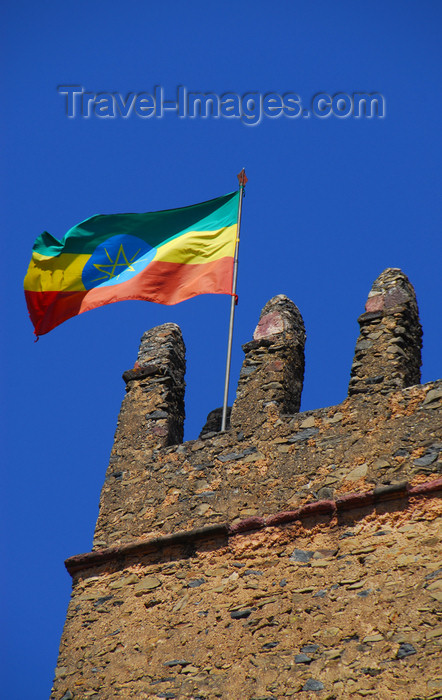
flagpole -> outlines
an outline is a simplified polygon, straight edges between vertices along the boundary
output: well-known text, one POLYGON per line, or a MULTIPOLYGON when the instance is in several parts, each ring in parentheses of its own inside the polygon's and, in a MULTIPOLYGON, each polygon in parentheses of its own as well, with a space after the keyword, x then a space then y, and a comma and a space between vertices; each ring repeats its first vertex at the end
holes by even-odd
POLYGON ((244 167, 238 175, 239 187, 239 193, 237 225, 237 234, 235 244, 231 303, 227 355, 224 392, 222 413, 221 432, 226 430, 228 397, 232 344, 235 307, 237 302, 236 287, 237 289, 238 258, 240 235, 240 230, 242 210, 242 201, 244 194, 244 188, 248 180, 244 167))

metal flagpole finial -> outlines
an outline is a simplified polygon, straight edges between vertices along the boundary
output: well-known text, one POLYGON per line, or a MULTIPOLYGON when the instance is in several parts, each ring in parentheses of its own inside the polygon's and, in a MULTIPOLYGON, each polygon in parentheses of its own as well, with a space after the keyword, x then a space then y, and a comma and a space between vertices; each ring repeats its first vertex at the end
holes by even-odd
POLYGON ((244 167, 239 174, 237 176, 239 182, 239 186, 244 187, 248 181, 245 171, 244 167))

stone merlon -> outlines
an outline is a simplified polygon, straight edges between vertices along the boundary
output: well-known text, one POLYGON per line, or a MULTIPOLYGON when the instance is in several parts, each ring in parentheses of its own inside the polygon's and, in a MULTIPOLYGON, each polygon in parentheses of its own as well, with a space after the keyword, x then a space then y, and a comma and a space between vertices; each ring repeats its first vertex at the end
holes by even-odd
POLYGON ((265 420, 267 407, 273 407, 280 413, 295 413, 299 411, 303 384, 305 362, 304 357, 305 329, 301 314, 295 304, 284 295, 276 295, 263 308, 252 341, 244 345, 245 359, 241 370, 236 399, 231 414, 231 426, 245 432, 251 431, 265 420))
POLYGON ((418 309, 414 289, 405 274, 397 268, 388 268, 376 279, 368 296, 364 313, 359 317, 360 333, 356 346, 349 387, 349 396, 357 394, 386 394, 420 383, 421 350, 422 344, 422 330, 419 320, 418 309))
POLYGON ((167 323, 147 331, 142 337, 137 360, 133 369, 124 372, 123 378, 126 383, 126 395, 122 403, 105 481, 100 500, 100 511, 97 523, 97 532, 102 534, 103 529, 107 529, 111 510, 117 509, 127 496, 127 491, 124 487, 127 480, 144 480, 143 475, 145 470, 144 461, 149 450, 163 448, 169 445, 181 443, 183 439, 184 419, 184 400, 185 348, 180 328, 176 324, 167 323))

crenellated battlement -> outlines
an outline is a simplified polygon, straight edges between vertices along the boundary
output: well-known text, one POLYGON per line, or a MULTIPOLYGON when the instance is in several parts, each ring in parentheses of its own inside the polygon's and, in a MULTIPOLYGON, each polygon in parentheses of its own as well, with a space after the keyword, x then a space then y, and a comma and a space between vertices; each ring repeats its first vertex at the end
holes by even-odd
POLYGON ((414 291, 406 276, 398 269, 388 269, 377 278, 369 295, 365 313, 360 317, 361 335, 357 340, 348 397, 341 405, 299 413, 304 373, 305 327, 297 306, 283 294, 273 298, 263 308, 251 341, 243 346, 245 355, 228 431, 220 434, 220 410, 211 413, 199 439, 181 443, 184 418, 184 346, 180 330, 173 324, 165 324, 144 333, 135 368, 123 374, 127 385, 101 499, 94 548, 118 545, 136 539, 253 515, 265 516, 323 497, 334 497, 356 485, 368 488, 402 478, 409 478, 426 468, 419 464, 426 422, 433 409, 426 396, 435 385, 418 386, 422 334, 414 291))
POLYGON ((437 624, 441 592, 439 552, 442 484, 442 440, 439 417, 442 400, 442 380, 420 385, 422 332, 414 290, 401 270, 387 269, 375 280, 362 315, 347 397, 340 405, 299 412, 304 374, 305 327, 299 309, 285 295, 275 296, 263 308, 252 339, 242 347, 245 355, 228 429, 220 433, 221 410, 211 411, 198 439, 183 442, 185 350, 181 330, 174 324, 163 324, 144 333, 135 366, 123 374, 126 388, 101 498, 92 552, 70 557, 65 563, 73 578, 73 591, 61 644, 52 700, 185 698, 276 699, 295 696, 306 700, 324 689, 325 698, 374 697, 379 699, 433 697, 440 689, 438 678, 441 631, 437 624))

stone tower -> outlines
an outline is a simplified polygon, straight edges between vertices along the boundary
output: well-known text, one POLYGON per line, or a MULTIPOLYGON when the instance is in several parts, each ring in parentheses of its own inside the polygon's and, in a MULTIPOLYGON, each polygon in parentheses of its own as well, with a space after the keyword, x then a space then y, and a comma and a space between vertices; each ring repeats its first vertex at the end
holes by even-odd
POLYGON ((227 432, 219 433, 219 413, 213 411, 199 438, 183 444, 185 350, 180 328, 170 323, 145 332, 134 368, 123 373, 126 389, 101 498, 93 550, 66 560, 73 584, 51 700, 189 698, 197 699, 268 700, 296 697, 403 699, 441 697, 440 649, 442 629, 439 617, 442 592, 440 553, 442 497, 440 416, 442 381, 420 385, 421 330, 414 290, 401 270, 387 269, 374 283, 362 315, 347 398, 340 405, 299 413, 304 371, 305 328, 299 310, 286 296, 275 296, 263 309, 252 340, 244 346, 245 358, 227 432))

